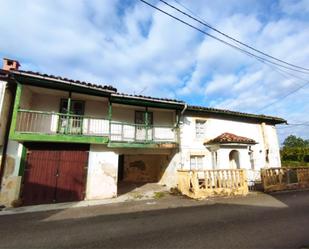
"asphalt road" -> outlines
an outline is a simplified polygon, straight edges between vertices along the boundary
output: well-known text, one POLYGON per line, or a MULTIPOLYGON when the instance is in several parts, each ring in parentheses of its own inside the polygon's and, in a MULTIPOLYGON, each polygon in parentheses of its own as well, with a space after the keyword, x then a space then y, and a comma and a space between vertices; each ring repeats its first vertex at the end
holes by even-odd
POLYGON ((161 200, 119 204, 35 213, 0 216, 0 248, 281 248, 309 248, 309 225, 309 191, 282 193, 271 196, 262 194, 254 194, 245 198, 223 199, 200 202, 183 199, 179 197, 166 197, 161 200))

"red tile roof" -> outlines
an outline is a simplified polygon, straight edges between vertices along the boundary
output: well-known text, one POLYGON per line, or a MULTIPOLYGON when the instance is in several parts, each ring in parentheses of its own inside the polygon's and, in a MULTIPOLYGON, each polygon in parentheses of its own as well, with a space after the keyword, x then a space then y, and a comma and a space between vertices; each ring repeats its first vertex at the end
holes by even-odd
POLYGON ((244 118, 248 119, 255 120, 267 121, 271 123, 278 124, 286 123, 288 122, 284 119, 277 117, 259 114, 253 114, 241 112, 227 110, 214 108, 208 107, 198 106, 188 105, 188 107, 186 111, 188 113, 206 114, 221 115, 227 116, 244 118))
POLYGON ((231 143, 248 144, 256 144, 256 141, 252 139, 246 137, 238 136, 234 134, 230 133, 224 133, 211 140, 203 142, 205 143, 203 144, 209 144, 226 143, 231 143))
POLYGON ((62 83, 73 83, 80 86, 85 87, 90 87, 94 89, 107 91, 112 92, 113 96, 117 96, 131 98, 136 98, 153 101, 166 102, 175 102, 175 103, 180 105, 184 105, 184 102, 179 100, 173 99, 163 98, 159 98, 141 95, 135 95, 120 93, 117 92, 117 89, 110 85, 103 85, 77 80, 75 80, 59 76, 30 71, 18 70, 11 70, 10 72, 14 74, 31 77, 41 77, 47 80, 55 80, 62 81, 62 83))
POLYGON ((77 80, 67 78, 60 76, 53 75, 30 71, 18 70, 10 70, 11 73, 25 76, 34 77, 39 77, 43 78, 47 80, 56 80, 61 81, 64 83, 72 83, 85 87, 92 87, 92 88, 104 90, 112 92, 117 92, 117 89, 110 85, 106 85, 96 84, 88 82, 77 80))

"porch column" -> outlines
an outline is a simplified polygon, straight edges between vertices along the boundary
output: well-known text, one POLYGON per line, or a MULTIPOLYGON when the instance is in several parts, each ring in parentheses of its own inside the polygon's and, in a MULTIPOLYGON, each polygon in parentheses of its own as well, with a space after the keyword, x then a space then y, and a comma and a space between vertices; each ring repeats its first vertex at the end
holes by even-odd
POLYGON ((148 124, 149 126, 148 117, 148 107, 146 107, 145 110, 145 132, 146 132, 145 136, 145 140, 148 141, 148 124))
POLYGON ((66 121, 67 119, 67 125, 65 131, 65 132, 67 135, 70 131, 70 119, 71 103, 71 98, 72 94, 70 90, 67 103, 67 110, 66 115, 67 113, 66 121))
POLYGON ((111 139, 111 127, 112 123, 111 125, 112 117, 112 103, 110 99, 109 98, 108 105, 108 113, 109 127, 109 139, 111 139))

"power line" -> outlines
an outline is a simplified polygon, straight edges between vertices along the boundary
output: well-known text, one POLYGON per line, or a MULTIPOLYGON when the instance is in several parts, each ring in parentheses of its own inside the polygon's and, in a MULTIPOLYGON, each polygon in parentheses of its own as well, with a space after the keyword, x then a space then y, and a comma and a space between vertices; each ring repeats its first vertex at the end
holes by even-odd
MULTIPOLYGON (((192 19, 207 27, 228 38, 234 41, 239 44, 240 44, 261 54, 290 66, 305 70, 309 70, 309 69, 304 68, 287 62, 272 56, 261 51, 234 38, 215 28, 210 24, 208 23, 187 7, 181 3, 179 1, 175 0, 174 1, 192 14, 198 17, 199 19, 195 18, 183 11, 163 0, 158 0, 161 2, 192 19)), ((259 61, 265 64, 266 64, 271 67, 279 73, 285 77, 285 74, 287 74, 298 79, 305 81, 307 83, 292 91, 291 93, 287 94, 276 101, 271 103, 272 104, 267 105, 257 111, 260 111, 264 109, 265 109, 271 105, 278 102, 304 87, 308 84, 309 84, 309 81, 281 69, 273 66, 262 60, 259 61)))
MULTIPOLYGON (((262 51, 255 48, 240 41, 221 31, 211 25, 203 20, 203 19, 199 17, 199 19, 196 18, 183 11, 169 3, 163 0, 159 0, 159 1, 172 8, 186 16, 193 20, 194 20, 203 25, 226 37, 234 41, 239 44, 248 48, 263 55, 268 57, 272 59, 280 62, 293 67, 304 70, 309 72, 309 69, 287 62, 281 59, 277 58, 262 51)), ((198 17, 194 12, 176 0, 173 0, 188 11, 192 13, 194 15, 198 17)), ((306 73, 308 72, 304 72, 302 73, 306 73)))
MULTIPOLYGON (((306 73, 304 72, 299 70, 293 69, 269 60, 265 58, 259 56, 239 47, 223 40, 215 36, 210 34, 203 30, 167 12, 163 10, 144 0, 140 0, 140 1, 153 8, 162 13, 167 15, 172 18, 206 35, 218 41, 239 51, 249 56, 254 58, 260 62, 272 67, 272 69, 275 65, 287 69, 299 72, 306 73)), ((296 92, 303 88, 309 84, 309 81, 308 81, 295 75, 292 76, 305 81, 307 82, 305 83, 307 84, 302 85, 285 95, 281 97, 277 100, 267 105, 260 109, 259 110, 259 111, 269 107, 269 106, 274 104, 278 102, 296 92)), ((276 67, 277 70, 284 72, 291 75, 293 74, 291 74, 285 71, 284 71, 280 68, 276 67)))
POLYGON ((266 62, 260 61, 265 64, 266 64, 270 67, 271 67, 280 74, 284 76, 283 77, 287 78, 286 75, 286 74, 290 76, 294 77, 305 82, 305 84, 301 85, 295 89, 288 93, 282 96, 278 97, 277 96, 277 100, 274 101, 269 104, 268 104, 257 110, 258 113, 260 111, 266 109, 274 104, 275 104, 281 101, 291 95, 303 88, 309 85, 309 81, 300 77, 295 75, 269 64, 266 62))
POLYGON ((211 34, 210 34, 203 30, 179 18, 163 10, 148 2, 144 0, 138 0, 153 8, 160 12, 161 12, 178 21, 204 34, 205 35, 210 37, 222 43, 250 56, 252 56, 256 59, 262 60, 281 67, 291 70, 303 73, 308 73, 299 70, 288 67, 259 56, 248 51, 230 43, 219 38, 211 34))
POLYGON ((289 123, 285 126, 277 127, 279 129, 292 128, 296 126, 309 126, 309 121, 304 121, 306 122, 298 123, 289 123))

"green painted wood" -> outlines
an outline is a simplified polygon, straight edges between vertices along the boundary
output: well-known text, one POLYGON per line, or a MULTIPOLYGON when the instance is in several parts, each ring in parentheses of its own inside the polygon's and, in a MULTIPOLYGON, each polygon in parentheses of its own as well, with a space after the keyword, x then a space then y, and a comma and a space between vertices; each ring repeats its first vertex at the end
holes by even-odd
POLYGON ((145 140, 148 141, 148 124, 149 126, 148 117, 148 107, 145 108, 145 114, 144 112, 145 118, 144 117, 145 125, 145 132, 146 132, 145 136, 145 140))
POLYGON ((111 129, 112 115, 112 104, 110 100, 109 99, 108 106, 108 113, 109 127, 109 138, 111 135, 111 129))
MULTIPOLYGON (((67 102, 67 113, 66 113, 67 115, 71 114, 71 97, 72 93, 70 91, 69 94, 67 102)), ((67 123, 67 127, 66 125, 65 133, 68 134, 70 133, 71 119, 70 120, 69 116, 66 117, 67 123)))
POLYGON ((9 136, 12 136, 10 135, 14 134, 16 127, 17 118, 20 102, 20 100, 22 92, 22 86, 18 81, 17 83, 15 96, 14 105, 12 116, 10 130, 9 136))
POLYGON ((176 104, 170 103, 156 102, 152 102, 150 99, 149 101, 140 99, 134 99, 124 98, 113 96, 112 95, 111 100, 114 103, 130 105, 138 106, 163 108, 164 109, 179 109, 179 110, 183 109, 183 103, 176 104))
POLYGON ((98 90, 76 85, 71 84, 52 81, 45 79, 38 79, 27 76, 17 75, 15 75, 15 79, 22 83, 26 85, 30 85, 47 88, 50 89, 54 89, 68 91, 77 92, 75 93, 89 94, 94 96, 98 96, 107 97, 111 94, 107 89, 106 93, 102 88, 102 90, 98 90))
POLYGON ((60 142, 79 143, 100 144, 104 144, 108 143, 109 139, 108 137, 98 136, 94 136, 74 135, 54 134, 43 134, 23 133, 15 132, 14 134, 10 135, 10 139, 12 140, 21 141, 44 142, 60 142))
POLYGON ((65 114, 57 112, 53 112, 41 111, 33 110, 23 109, 19 109, 18 112, 26 112, 42 114, 51 115, 58 115, 62 116, 66 115, 70 117, 78 117, 87 118, 92 119, 90 118, 96 119, 107 120, 107 118, 103 118, 91 116, 82 115, 70 114, 65 114))
POLYGON ((109 142, 107 145, 107 147, 112 148, 149 148, 177 148, 179 145, 176 143, 170 142, 172 143, 154 143, 156 142, 150 143, 140 143, 134 142, 136 143, 115 142, 109 142), (169 147, 165 147, 164 145, 169 145, 169 147))

